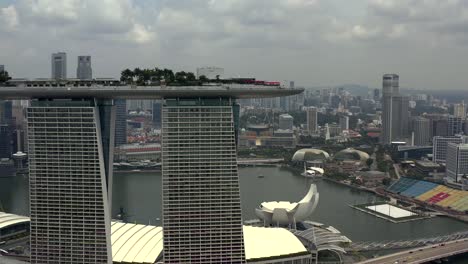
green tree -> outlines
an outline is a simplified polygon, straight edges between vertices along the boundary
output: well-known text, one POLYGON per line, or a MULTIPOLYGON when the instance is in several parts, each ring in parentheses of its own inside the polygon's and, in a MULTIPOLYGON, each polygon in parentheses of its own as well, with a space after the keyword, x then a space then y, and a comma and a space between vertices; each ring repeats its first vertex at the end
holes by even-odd
POLYGON ((8 72, 6 71, 1 71, 0 74, 0 83, 5 82, 11 79, 11 77, 10 77, 8 72))
POLYGON ((391 182, 391 179, 389 178, 383 178, 382 180, 382 184, 386 186, 389 186, 391 182))
POLYGON ((201 75, 200 77, 199 75, 199 80, 202 82, 208 82, 209 80, 205 75, 201 75))
POLYGON ((368 167, 371 167, 372 163, 373 165, 374 160, 372 158, 368 158, 370 159, 367 159, 366 163, 368 167))

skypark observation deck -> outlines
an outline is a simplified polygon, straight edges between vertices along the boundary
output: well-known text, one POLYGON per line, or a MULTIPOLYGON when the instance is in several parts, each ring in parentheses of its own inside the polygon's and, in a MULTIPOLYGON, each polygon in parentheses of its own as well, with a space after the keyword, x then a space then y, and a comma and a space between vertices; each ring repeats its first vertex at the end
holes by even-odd
POLYGON ((109 99, 151 99, 174 98, 213 98, 222 97, 238 99, 253 98, 283 97, 302 93, 305 89, 296 89, 286 88, 279 86, 270 86, 235 84, 230 84, 203 86, 135 86, 131 85, 123 86, 110 86, 98 84, 94 84, 79 86, 72 85, 54 86, 50 83, 27 81, 22 82, 15 82, 14 85, 0 86, 0 99, 9 100, 39 98, 86 98, 109 99))

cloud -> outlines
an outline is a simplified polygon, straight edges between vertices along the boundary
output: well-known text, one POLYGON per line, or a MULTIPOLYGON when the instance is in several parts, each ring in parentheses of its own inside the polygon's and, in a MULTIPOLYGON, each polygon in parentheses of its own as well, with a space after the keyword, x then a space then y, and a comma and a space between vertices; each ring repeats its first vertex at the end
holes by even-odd
POLYGON ((5 31, 10 32, 16 30, 17 26, 19 25, 19 21, 17 12, 15 6, 11 5, 9 6, 4 8, 0 8, 0 30, 3 28, 5 31))
POLYGON ((91 0, 20 0, 18 4, 18 11, 20 16, 24 18, 24 30, 35 30, 40 29, 43 34, 50 34, 57 37, 83 39, 94 39, 124 40, 133 41, 138 44, 145 43, 153 39, 155 35, 154 32, 149 32, 151 27, 140 21, 141 10, 130 0, 101 0, 97 1, 91 0))
MULTIPOLYGON (((468 33, 468 0, 362 0, 356 1, 340 0, 124 0, 17 0, 0 3, 0 49, 3 64, 18 64, 17 71, 24 75, 47 76, 49 67, 42 67, 48 61, 50 52, 65 50, 72 56, 76 54, 91 54, 96 65, 108 76, 118 74, 123 67, 153 67, 158 65, 190 70, 198 66, 211 64, 232 69, 234 75, 258 75, 273 79, 278 75, 306 83, 310 80, 314 83, 355 82, 354 78, 379 75, 389 69, 396 71, 400 69, 410 71, 451 63, 449 58, 457 60, 467 53, 468 33), (390 54, 406 54, 403 61, 390 54), (453 55, 436 54, 435 48, 453 55), (29 60, 42 61, 30 66, 29 60), (27 54, 18 58, 8 54, 22 54, 27 54), (353 67, 356 61, 361 63, 362 67, 353 67), (383 58, 376 62, 376 55, 383 58)), ((460 69, 468 67, 464 61, 458 63, 460 69)), ((437 72, 443 72, 450 68, 440 66, 437 72)))

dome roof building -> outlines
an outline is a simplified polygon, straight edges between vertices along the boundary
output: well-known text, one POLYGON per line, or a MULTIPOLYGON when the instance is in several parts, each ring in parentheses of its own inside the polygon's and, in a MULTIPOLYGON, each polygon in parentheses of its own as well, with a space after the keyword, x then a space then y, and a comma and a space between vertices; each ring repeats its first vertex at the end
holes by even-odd
POLYGON ((306 149, 301 149, 295 152, 293 156, 292 161, 298 162, 311 161, 315 161, 319 160, 324 161, 329 159, 329 154, 323 150, 310 148, 304 148, 306 149))
POLYGON ((362 151, 351 148, 347 148, 342 150, 335 154, 334 159, 336 161, 355 161, 366 162, 370 157, 367 153, 362 151))

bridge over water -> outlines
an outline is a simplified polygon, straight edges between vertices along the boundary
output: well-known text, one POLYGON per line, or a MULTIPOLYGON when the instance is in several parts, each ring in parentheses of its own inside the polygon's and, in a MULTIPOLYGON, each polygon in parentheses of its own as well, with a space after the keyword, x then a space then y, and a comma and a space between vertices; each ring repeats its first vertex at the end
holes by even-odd
POLYGON ((434 237, 409 240, 394 240, 390 241, 368 242, 353 242, 344 250, 348 251, 370 251, 390 249, 399 249, 419 247, 425 246, 433 244, 437 244, 446 242, 468 238, 468 231, 464 231, 462 232, 452 233, 452 234, 434 237))

